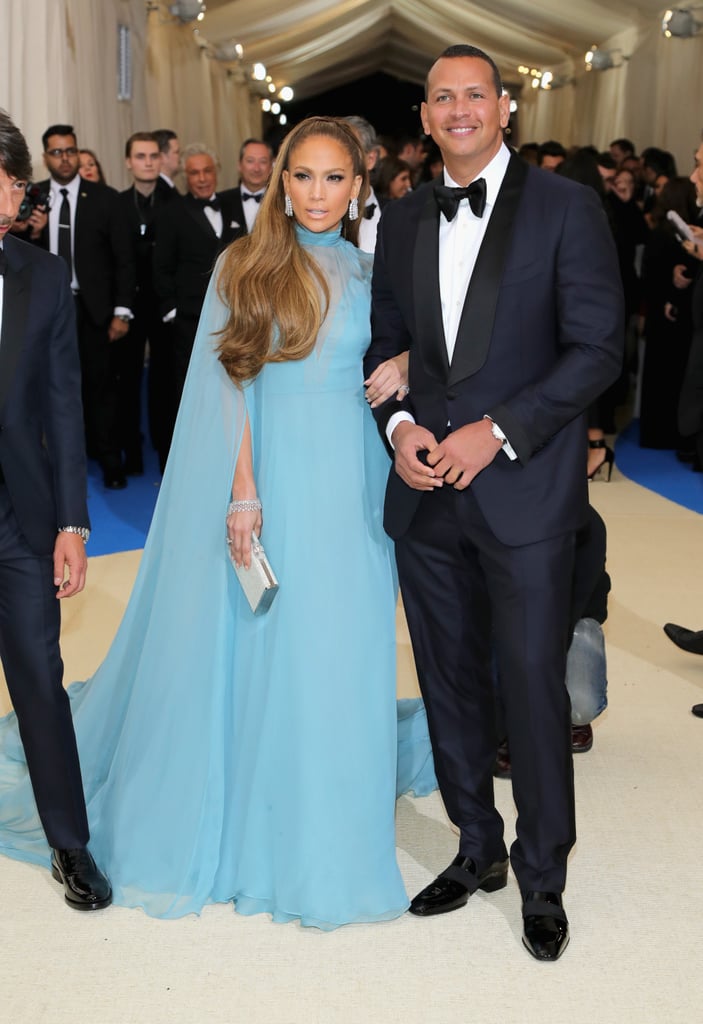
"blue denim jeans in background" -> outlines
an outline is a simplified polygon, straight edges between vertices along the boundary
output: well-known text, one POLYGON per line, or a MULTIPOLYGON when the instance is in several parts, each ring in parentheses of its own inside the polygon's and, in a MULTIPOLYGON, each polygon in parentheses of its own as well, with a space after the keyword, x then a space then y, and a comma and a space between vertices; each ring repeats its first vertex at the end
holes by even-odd
POLYGON ((572 705, 571 721, 573 725, 585 725, 593 721, 607 706, 607 668, 603 630, 598 622, 591 618, 581 618, 576 624, 567 657, 566 682, 572 705))

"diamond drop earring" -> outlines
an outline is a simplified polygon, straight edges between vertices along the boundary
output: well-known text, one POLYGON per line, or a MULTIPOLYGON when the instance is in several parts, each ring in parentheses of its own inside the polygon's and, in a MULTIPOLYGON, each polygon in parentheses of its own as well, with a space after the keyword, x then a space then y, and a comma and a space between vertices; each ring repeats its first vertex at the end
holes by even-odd
POLYGON ((285 196, 285 215, 292 218, 294 214, 293 207, 290 195, 286 193, 285 196))
POLYGON ((350 200, 348 217, 350 221, 354 221, 358 218, 359 214, 358 199, 355 197, 350 200))

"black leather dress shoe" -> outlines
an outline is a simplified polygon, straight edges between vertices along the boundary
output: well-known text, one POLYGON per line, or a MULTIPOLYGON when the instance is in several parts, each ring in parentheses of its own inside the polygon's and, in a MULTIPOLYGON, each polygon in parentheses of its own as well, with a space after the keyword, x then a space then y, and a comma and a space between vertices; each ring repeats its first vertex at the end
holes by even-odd
POLYGON ((104 874, 98 869, 90 852, 84 848, 62 850, 58 849, 52 850, 51 866, 52 876, 64 886, 66 904, 77 910, 98 910, 109 906, 112 901, 112 893, 110 883, 104 874))
POLYGON ((564 951, 569 941, 568 922, 562 904, 561 894, 528 890, 523 897, 523 944, 534 958, 541 961, 553 961, 558 959, 564 951))
POLYGON ((499 744, 494 765, 493 774, 495 778, 508 780, 511 779, 511 762, 509 748, 507 739, 499 744))
POLYGON ((703 655, 703 630, 697 631, 693 631, 679 625, 668 623, 663 626, 664 631, 671 641, 682 650, 695 654, 703 655))
POLYGON ((593 730, 590 724, 571 726, 572 753, 589 752, 593 745, 593 730))
POLYGON ((692 712, 696 717, 703 718, 703 704, 697 704, 692 707, 692 712))
POLYGON ((464 906, 472 894, 478 889, 487 892, 493 892, 505 887, 507 883, 508 860, 496 861, 479 874, 474 861, 459 854, 448 868, 426 887, 411 901, 409 911, 418 916, 429 916, 449 912, 464 906))

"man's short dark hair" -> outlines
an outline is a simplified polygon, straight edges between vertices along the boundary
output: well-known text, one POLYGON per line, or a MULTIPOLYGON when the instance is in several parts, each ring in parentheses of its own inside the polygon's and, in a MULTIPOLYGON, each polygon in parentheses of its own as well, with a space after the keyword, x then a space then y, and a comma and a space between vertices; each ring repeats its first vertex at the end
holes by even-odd
MULTIPOLYGON (((148 142, 155 142, 158 146, 158 141, 153 132, 139 131, 131 135, 126 142, 125 147, 125 157, 129 158, 131 155, 132 146, 137 142, 141 141, 148 142)), ((159 151, 161 152, 160 146, 159 151)))
POLYGON ((541 165, 545 156, 566 158, 566 150, 562 144, 554 140, 548 140, 540 145, 538 149, 538 165, 541 165))
POLYGON ((258 138, 250 137, 245 140, 241 145, 239 152, 239 160, 242 161, 246 147, 252 144, 267 146, 266 147, 273 159, 273 150, 270 144, 258 138))
POLYGON ((31 179, 32 167, 31 156, 25 139, 19 129, 15 126, 7 112, 0 108, 0 166, 7 176, 23 181, 31 179))
POLYGON ((57 124, 49 127, 42 135, 42 144, 44 151, 47 151, 49 138, 55 135, 62 136, 72 136, 77 144, 77 137, 73 126, 66 124, 57 124))
POLYGON ((610 153, 610 152, 605 151, 598 154, 597 161, 599 166, 609 170, 617 169, 617 163, 610 153))
POLYGON ((635 155, 635 147, 633 142, 626 138, 617 138, 610 142, 609 147, 616 146, 620 149, 627 155, 635 155))
POLYGON ((157 143, 161 153, 167 153, 169 149, 171 140, 174 140, 178 138, 177 133, 169 129, 158 129, 151 132, 151 134, 157 143))
MULTIPOLYGON (((444 50, 436 59, 432 66, 439 60, 445 58, 473 58, 480 59, 486 62, 491 69, 495 89, 499 98, 503 92, 503 86, 501 76, 498 67, 494 61, 489 55, 479 48, 468 44, 455 44, 444 50)), ((425 100, 427 100, 428 94, 428 87, 429 71, 425 81, 425 100)))

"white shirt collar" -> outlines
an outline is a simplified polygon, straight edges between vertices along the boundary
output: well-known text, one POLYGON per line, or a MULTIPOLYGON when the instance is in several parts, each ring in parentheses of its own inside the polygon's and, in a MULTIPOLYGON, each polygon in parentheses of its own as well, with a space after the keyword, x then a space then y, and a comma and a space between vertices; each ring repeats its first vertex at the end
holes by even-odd
POLYGON ((55 195, 61 195, 61 189, 66 188, 72 202, 75 202, 82 180, 78 172, 68 184, 62 184, 51 177, 51 192, 55 195))
MULTIPOLYGON (((509 163, 511 154, 504 142, 491 160, 473 180, 483 177, 486 182, 486 204, 490 206, 494 205, 509 163)), ((452 187, 462 187, 453 180, 445 167, 443 171, 445 185, 452 187)))

